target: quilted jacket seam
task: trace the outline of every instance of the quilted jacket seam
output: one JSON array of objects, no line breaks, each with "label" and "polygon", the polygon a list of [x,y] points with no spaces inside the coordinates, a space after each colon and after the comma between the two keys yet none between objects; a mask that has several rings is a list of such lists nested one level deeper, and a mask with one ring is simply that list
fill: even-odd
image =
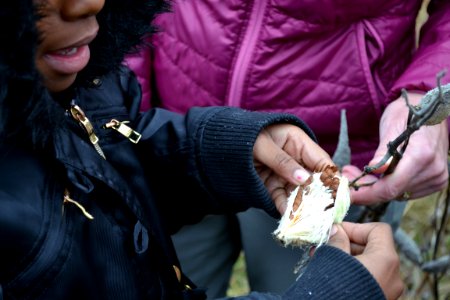
[{"label": "quilted jacket seam", "polygon": [[[173,40],[174,43],[177,43],[182,45],[187,49],[188,49],[193,53],[197,55],[210,63],[210,64],[219,69],[225,70],[228,68],[224,67],[223,67],[215,63],[209,59],[204,55],[196,50],[196,49],[185,43],[180,39],[178,39],[173,35],[169,32],[168,31],[164,34],[168,37]],[[166,48],[160,48],[163,50]],[[167,52],[165,51],[164,51],[165,53]]]},{"label": "quilted jacket seam", "polygon": [[[170,57],[166,51],[163,50],[159,53],[163,53],[168,62],[170,62],[174,68],[180,72],[186,80],[192,83],[211,97],[217,100],[217,101],[221,101],[206,88],[198,82],[194,80],[192,76],[187,74],[186,71],[179,67],[176,63],[174,59],[172,59],[171,55]],[[194,49],[192,48],[188,47],[190,48],[188,49]],[[216,66],[215,64],[212,65]],[[227,68],[222,68],[225,69]]]}]

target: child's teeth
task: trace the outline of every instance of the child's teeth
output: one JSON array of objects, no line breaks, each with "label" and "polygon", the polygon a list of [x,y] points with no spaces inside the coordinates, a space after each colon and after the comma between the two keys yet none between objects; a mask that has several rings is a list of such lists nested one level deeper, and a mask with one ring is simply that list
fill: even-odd
[{"label": "child's teeth", "polygon": [[77,49],[76,47],[72,47],[74,48],[69,48],[58,51],[58,54],[63,55],[72,55],[76,53]]}]

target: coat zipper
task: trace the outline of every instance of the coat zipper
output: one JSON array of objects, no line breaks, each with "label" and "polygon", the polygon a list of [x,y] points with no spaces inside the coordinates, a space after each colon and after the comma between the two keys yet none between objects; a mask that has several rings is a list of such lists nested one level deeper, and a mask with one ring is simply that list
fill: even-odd
[{"label": "coat zipper", "polygon": [[73,118],[79,122],[86,131],[88,133],[89,139],[91,143],[94,147],[98,154],[104,159],[106,159],[106,158],[99,144],[99,140],[95,133],[94,134],[94,129],[92,124],[83,111],[78,105],[72,104],[70,108],[70,111]]},{"label": "coat zipper", "polygon": [[65,188],[64,194],[62,210],[62,212],[63,216],[65,211],[64,209],[65,205],[70,203],[71,204],[75,205],[78,209],[79,208],[82,213],[87,219],[92,220],[95,218],[78,202],[70,197],[70,194],[68,190],[66,189]]},{"label": "coat zipper", "polygon": [[252,54],[257,42],[258,36],[262,25],[267,4],[267,0],[255,0],[253,3],[253,7],[245,34],[232,71],[232,76],[226,103],[231,106],[241,106],[241,100],[243,92],[243,88],[247,71],[252,58]]},{"label": "coat zipper", "polygon": [[109,122],[107,123],[102,127],[107,128],[111,128],[115,130],[127,138],[127,139],[136,144],[138,143],[141,137],[141,134],[137,132],[125,124],[130,122],[128,121],[123,121],[121,122],[115,119],[113,119]]}]

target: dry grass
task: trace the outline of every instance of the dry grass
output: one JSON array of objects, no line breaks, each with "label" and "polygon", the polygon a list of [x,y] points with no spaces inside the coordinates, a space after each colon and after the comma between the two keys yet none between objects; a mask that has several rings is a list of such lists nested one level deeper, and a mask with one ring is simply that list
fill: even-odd
[{"label": "dry grass", "polygon": [[227,292],[227,296],[234,297],[248,294],[250,290],[249,285],[247,278],[245,266],[245,261],[244,254],[242,251],[239,257],[233,268],[232,278],[231,276],[229,288]]},{"label": "dry grass", "polygon": [[[410,202],[406,209],[405,213],[401,226],[408,235],[413,238],[419,247],[425,262],[449,254],[450,244],[450,224],[448,214],[445,222],[438,245],[437,243],[437,229],[443,221],[443,217],[447,194],[443,192],[427,198]],[[402,275],[407,287],[403,297],[401,299],[407,300],[412,299],[450,299],[450,276],[448,275],[449,269],[443,274],[440,274],[435,277],[431,274],[423,272],[420,267],[413,264],[401,252],[400,254],[402,265]],[[439,291],[436,294],[435,290]],[[447,214],[449,213],[447,207]]]}]

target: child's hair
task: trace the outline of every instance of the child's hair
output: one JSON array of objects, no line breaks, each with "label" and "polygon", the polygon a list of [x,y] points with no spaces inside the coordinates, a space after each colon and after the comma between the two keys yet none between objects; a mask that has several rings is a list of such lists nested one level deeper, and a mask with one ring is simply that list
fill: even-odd
[{"label": "child's hair", "polygon": [[99,34],[91,45],[91,60],[87,68],[80,78],[85,78],[93,75],[97,77],[117,68],[123,60],[125,55],[136,49],[136,46],[142,45],[144,36],[154,32],[155,28],[151,26],[151,22],[156,14],[167,11],[168,7],[167,1],[129,0],[125,1],[121,0],[106,0],[104,8],[97,17],[100,27]]},{"label": "child's hair", "polygon": [[[52,131],[58,124],[62,124],[61,119],[57,120],[58,115],[53,113],[56,107],[48,92],[42,84],[40,76],[35,67],[35,54],[38,36],[35,24],[38,19],[32,0],[0,1],[0,37],[1,41],[0,52],[0,141],[7,139],[13,139],[23,142],[30,142],[34,145],[43,146],[51,135]],[[119,69],[125,55],[141,45],[144,37],[156,30],[150,25],[155,15],[168,10],[168,1],[158,0],[153,1],[145,0],[106,0],[104,8],[97,17],[100,27],[98,37],[90,44],[91,56],[89,64],[77,77],[76,86],[85,86],[90,79]]]}]

